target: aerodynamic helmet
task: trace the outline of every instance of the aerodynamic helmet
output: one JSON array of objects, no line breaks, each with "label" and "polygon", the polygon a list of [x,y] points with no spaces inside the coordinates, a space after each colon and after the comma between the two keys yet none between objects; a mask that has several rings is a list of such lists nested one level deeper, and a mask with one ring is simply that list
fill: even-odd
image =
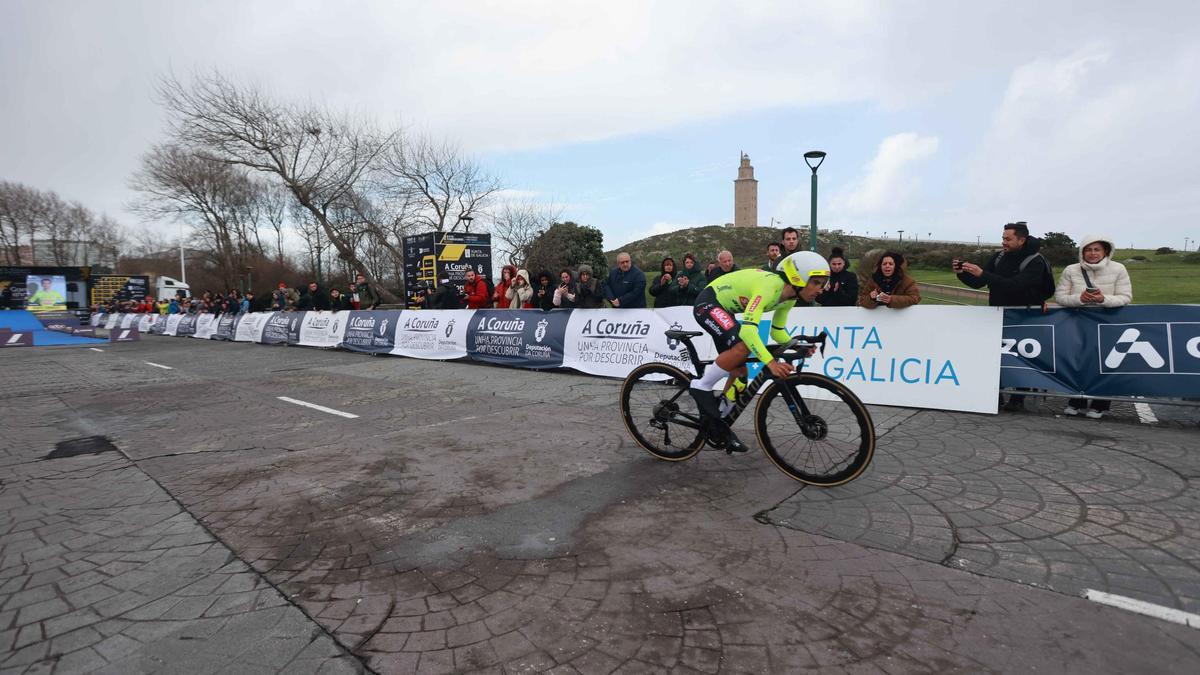
[{"label": "aerodynamic helmet", "polygon": [[789,255],[779,262],[776,268],[777,272],[783,275],[791,285],[801,288],[807,285],[811,279],[816,278],[822,283],[830,277],[830,268],[826,259],[818,253],[811,251],[799,251]]}]

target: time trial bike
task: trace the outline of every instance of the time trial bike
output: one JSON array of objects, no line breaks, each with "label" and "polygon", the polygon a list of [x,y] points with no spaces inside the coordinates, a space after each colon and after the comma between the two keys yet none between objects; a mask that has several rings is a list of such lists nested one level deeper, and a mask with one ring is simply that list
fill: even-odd
[{"label": "time trial bike", "polygon": [[[817,347],[824,351],[826,333],[816,336],[794,336],[787,343],[769,348],[775,358],[796,362],[796,371],[784,378],[777,378],[764,366],[739,394],[721,419],[731,427],[765,385],[755,409],[754,426],[758,443],[777,468],[801,483],[827,487],[843,484],[859,476],[871,462],[876,444],[875,429],[869,411],[851,390],[836,380],[814,372],[801,372],[806,358]],[[693,458],[705,444],[723,449],[724,439],[710,437],[694,399],[687,393],[692,379],[702,376],[708,363],[700,360],[690,338],[704,334],[698,331],[668,330],[665,335],[684,344],[696,374],[692,375],[675,366],[657,362],[640,365],[627,376],[620,391],[620,408],[624,423],[635,441],[657,459],[677,462]]]}]

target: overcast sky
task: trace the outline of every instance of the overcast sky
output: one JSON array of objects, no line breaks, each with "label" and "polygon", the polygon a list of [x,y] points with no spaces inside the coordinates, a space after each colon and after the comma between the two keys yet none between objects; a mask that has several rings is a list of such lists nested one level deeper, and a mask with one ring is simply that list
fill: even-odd
[{"label": "overcast sky", "polygon": [[657,231],[733,220],[732,189],[740,150],[750,154],[759,180],[759,223],[808,224],[809,176],[801,153],[814,148],[830,153],[821,173],[819,224],[875,235],[898,230],[953,239],[997,238],[1003,222],[1026,219],[1034,231],[1107,232],[1121,245],[1180,247],[1200,229],[1200,2],[779,2],[358,2],[0,1],[0,177],[59,192],[134,226],[126,183],[146,148],[163,138],[163,113],[151,98],[156,77],[215,68],[236,79],[258,82],[280,97],[310,100],[455,139],[515,191],[562,205],[564,217],[601,228],[610,247]]}]

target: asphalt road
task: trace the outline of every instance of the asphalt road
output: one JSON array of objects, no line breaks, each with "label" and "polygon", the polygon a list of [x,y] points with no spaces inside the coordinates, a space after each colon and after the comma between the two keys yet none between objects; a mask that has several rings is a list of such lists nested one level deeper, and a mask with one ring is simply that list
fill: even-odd
[{"label": "asphalt road", "polygon": [[142,342],[91,349],[10,349],[0,358],[0,673],[41,672],[727,672],[1200,672],[1200,630],[1084,598],[1091,590],[1142,601],[1183,622],[1200,611],[1200,460],[1196,420],[1187,413],[1151,407],[1155,423],[1128,404],[1103,421],[1055,417],[1051,404],[1034,403],[1029,413],[989,416],[873,407],[881,438],[874,463],[860,479],[836,489],[805,488],[789,479],[756,450],[741,457],[706,451],[685,464],[659,463],[629,441],[616,413],[617,380],[305,349],[145,336]]}]

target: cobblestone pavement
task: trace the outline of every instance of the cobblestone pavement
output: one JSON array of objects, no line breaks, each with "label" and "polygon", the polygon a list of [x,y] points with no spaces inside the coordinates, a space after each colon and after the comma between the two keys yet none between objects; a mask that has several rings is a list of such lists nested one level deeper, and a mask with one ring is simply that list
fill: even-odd
[{"label": "cobblestone pavement", "polygon": [[[949,672],[1192,672],[1200,668],[1198,631],[1080,599],[1084,589],[1103,590],[1193,612],[1200,610],[1196,429],[1179,423],[1148,427],[1127,416],[1098,423],[1039,414],[986,416],[874,408],[881,440],[873,466],[858,480],[836,489],[800,488],[755,451],[737,458],[710,451],[680,465],[657,462],[631,444],[617,418],[615,380],[289,348],[148,337],[141,343],[91,350],[9,350],[0,354],[0,367],[27,395],[0,399],[6,431],[0,445],[0,671],[284,670],[366,667],[379,672]],[[39,458],[91,447],[69,441],[93,436],[112,442],[110,451],[51,460]],[[362,416],[349,420],[278,401],[287,396]],[[74,614],[91,620],[70,632],[61,620]]]}]

